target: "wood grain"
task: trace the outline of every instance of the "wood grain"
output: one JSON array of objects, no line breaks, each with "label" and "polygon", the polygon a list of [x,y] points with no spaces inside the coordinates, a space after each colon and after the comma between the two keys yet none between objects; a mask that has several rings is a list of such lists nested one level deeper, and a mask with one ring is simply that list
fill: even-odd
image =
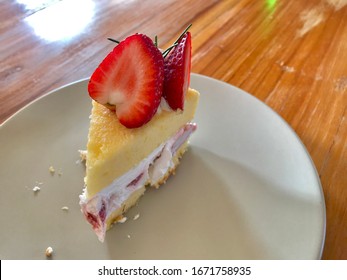
[{"label": "wood grain", "polygon": [[[72,13],[65,9],[56,20],[44,16],[68,1],[46,0],[36,6],[31,6],[32,1],[0,1],[0,123],[34,99],[56,88],[89,76],[113,45],[104,38],[111,37],[121,39],[135,32],[144,33],[152,37],[158,35],[161,47],[168,46],[172,39],[190,23],[192,23],[193,49],[193,71],[222,80],[245,90],[260,99],[283,117],[301,138],[312,158],[320,176],[326,201],[327,219],[326,241],[323,259],[347,259],[347,67],[347,0],[311,0],[301,1],[269,0],[260,1],[244,0],[217,1],[211,0],[161,1],[157,0],[145,1],[136,0],[132,1],[70,1],[79,2],[79,6],[71,5]],[[76,21],[82,26],[69,37],[54,39],[48,37],[72,32]],[[65,22],[70,23],[64,30],[58,30]],[[46,26],[46,35],[39,34],[41,28]],[[40,22],[33,27],[35,20]]]}]

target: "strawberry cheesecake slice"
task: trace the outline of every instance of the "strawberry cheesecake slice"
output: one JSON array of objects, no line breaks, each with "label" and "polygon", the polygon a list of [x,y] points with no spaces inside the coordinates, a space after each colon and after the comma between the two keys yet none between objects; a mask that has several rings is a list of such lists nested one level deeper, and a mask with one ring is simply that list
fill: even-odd
[{"label": "strawberry cheesecake slice", "polygon": [[90,78],[88,87],[89,95],[93,99],[87,147],[85,187],[84,191],[80,197],[80,203],[83,214],[97,235],[100,241],[104,241],[106,231],[116,222],[122,220],[124,213],[138,201],[148,186],[160,187],[175,170],[180,159],[186,150],[189,137],[196,129],[196,124],[192,122],[199,99],[199,92],[189,88],[191,57],[191,34],[185,30],[172,47],[162,53],[150,38],[142,34],[134,34],[118,44],[113,50],[102,62]]}]

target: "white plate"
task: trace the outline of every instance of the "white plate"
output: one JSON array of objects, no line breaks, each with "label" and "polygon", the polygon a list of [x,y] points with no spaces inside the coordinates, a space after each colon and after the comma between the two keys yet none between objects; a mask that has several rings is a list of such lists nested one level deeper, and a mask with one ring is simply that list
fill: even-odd
[{"label": "white plate", "polygon": [[[210,78],[193,74],[191,85],[202,93],[196,119],[198,129],[191,139],[191,145],[175,175],[159,190],[148,190],[137,206],[130,210],[127,223],[115,225],[107,234],[105,243],[100,243],[80,213],[78,196],[83,189],[84,165],[79,163],[78,149],[85,149],[91,103],[86,90],[87,81],[81,81],[59,89],[30,104],[12,117],[1,126],[0,199],[0,259],[44,259],[47,246],[54,247],[54,259],[315,259],[320,258],[325,237],[325,205],[319,179],[311,160],[303,145],[289,126],[275,113],[265,105],[250,95],[232,86]],[[39,183],[41,190],[35,194],[31,189]],[[53,176],[49,171],[51,165],[57,170]],[[60,209],[65,206],[69,207],[68,212]],[[132,220],[138,212],[141,218]]]}]

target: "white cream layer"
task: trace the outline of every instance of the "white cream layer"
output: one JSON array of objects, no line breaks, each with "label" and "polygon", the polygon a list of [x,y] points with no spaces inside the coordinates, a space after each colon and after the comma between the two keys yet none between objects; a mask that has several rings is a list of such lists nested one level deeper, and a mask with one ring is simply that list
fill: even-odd
[{"label": "white cream layer", "polygon": [[87,220],[92,226],[100,241],[103,242],[104,240],[107,227],[106,222],[107,218],[116,210],[123,206],[122,205],[134,192],[142,187],[146,184],[155,185],[160,182],[169,170],[174,167],[173,158],[175,154],[181,145],[186,142],[189,137],[196,129],[196,124],[188,123],[180,129],[178,131],[174,136],[154,150],[148,157],[143,160],[136,166],[120,177],[115,180],[107,187],[102,190],[90,199],[87,198],[86,187],[80,198],[81,209]]}]

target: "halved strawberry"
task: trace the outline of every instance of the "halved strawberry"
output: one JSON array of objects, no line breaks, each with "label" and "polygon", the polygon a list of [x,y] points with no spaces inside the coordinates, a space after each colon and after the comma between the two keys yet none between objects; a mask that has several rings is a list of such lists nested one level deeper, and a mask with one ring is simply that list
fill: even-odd
[{"label": "halved strawberry", "polygon": [[190,32],[186,32],[178,42],[177,45],[165,59],[164,62],[164,66],[165,76],[164,81],[163,96],[166,100],[170,107],[174,110],[178,109],[183,110],[184,108],[184,98],[190,83],[191,59],[191,36]]},{"label": "halved strawberry", "polygon": [[92,75],[88,85],[89,96],[99,103],[100,103],[115,111],[120,123],[129,128],[136,128],[141,126],[148,122],[156,112],[161,100],[164,77],[164,60],[162,54],[154,44],[150,38],[142,34],[136,34],[128,37],[113,49],[106,57]]}]

